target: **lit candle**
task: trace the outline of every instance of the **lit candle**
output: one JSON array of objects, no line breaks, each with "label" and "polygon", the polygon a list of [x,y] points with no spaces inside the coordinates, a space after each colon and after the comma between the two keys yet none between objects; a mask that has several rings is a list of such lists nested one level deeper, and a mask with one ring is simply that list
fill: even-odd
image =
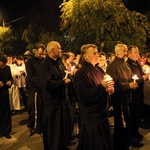
[{"label": "lit candle", "polygon": [[65,70],[66,75],[65,73],[65,79],[68,77],[69,71]]},{"label": "lit candle", "polygon": [[131,78],[134,80],[134,84],[138,78],[139,79],[136,74]]},{"label": "lit candle", "polygon": [[113,79],[110,77],[106,77],[105,81],[111,81]]},{"label": "lit candle", "polygon": [[[104,76],[106,82],[107,81],[112,81],[113,80],[111,76],[107,74]],[[111,94],[111,89],[112,91],[111,87],[108,86],[107,90],[109,94],[110,96]]]},{"label": "lit candle", "polygon": [[75,66],[73,66],[71,67],[71,71],[72,73],[75,68]]}]

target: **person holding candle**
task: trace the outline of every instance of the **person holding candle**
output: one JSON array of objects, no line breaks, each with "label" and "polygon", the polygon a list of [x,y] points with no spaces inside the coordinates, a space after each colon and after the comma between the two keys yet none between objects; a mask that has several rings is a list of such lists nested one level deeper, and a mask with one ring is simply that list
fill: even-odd
[{"label": "person holding candle", "polygon": [[[65,78],[69,78],[68,77],[72,80],[70,81],[73,81],[74,76],[74,72],[75,66],[72,66],[70,58],[71,57],[69,52],[67,53],[62,53],[61,59],[63,64],[64,64],[66,70],[65,71],[66,73]],[[68,91],[67,91],[70,102],[73,110],[74,115],[76,111],[76,110],[75,106],[76,96],[74,88],[74,86],[73,82],[71,82],[68,86]]]},{"label": "person holding candle", "polygon": [[115,59],[107,66],[106,73],[108,73],[113,79],[115,83],[114,85],[115,89],[115,91],[113,95],[111,96],[114,113],[114,131],[113,138],[114,146],[114,150],[126,150],[130,149],[131,143],[130,138],[131,140],[130,129],[131,131],[130,124],[130,107],[129,107],[132,100],[131,91],[132,89],[136,89],[138,85],[137,84],[136,82],[134,83],[132,78],[133,74],[131,70],[125,60],[127,59],[127,52],[128,50],[127,45],[123,44],[117,44],[115,47]]},{"label": "person holding candle", "polygon": [[[97,46],[93,44],[86,44],[81,47],[81,53],[82,63],[81,67],[76,73],[74,79],[74,83],[79,105],[79,109],[81,116],[82,123],[80,129],[80,134],[78,148],[80,150],[95,150],[99,149],[106,150],[112,150],[112,145],[110,129],[108,117],[108,100],[107,102],[108,93],[113,94],[114,90],[114,83],[112,79],[110,81],[109,78],[110,76],[105,76],[105,74],[103,70],[98,66],[99,57],[98,50]],[[109,86],[109,90],[108,92],[108,88]]]},{"label": "person holding candle", "polygon": [[43,136],[44,150],[63,150],[67,149],[67,145],[68,145],[72,136],[72,132],[73,122],[71,107],[69,101],[68,96],[66,92],[69,84],[70,84],[71,80],[69,78],[65,78],[65,68],[61,60],[62,51],[61,46],[57,41],[50,41],[47,45],[47,55],[46,57],[39,66],[38,71],[39,78],[40,84],[42,90],[43,104]]},{"label": "person holding candle", "polygon": [[[139,141],[143,139],[143,134],[142,136],[139,132],[140,123],[141,119],[143,119],[144,116],[143,111],[143,103],[144,105],[143,97],[144,99],[143,89],[144,79],[145,81],[148,77],[148,75],[144,74],[144,73],[141,66],[138,61],[139,55],[139,51],[138,47],[134,45],[130,45],[128,48],[128,57],[127,62],[133,73],[135,75],[138,77],[136,81],[138,83],[138,87],[134,90],[132,90],[132,101],[130,107],[131,105],[130,111],[131,109],[131,133],[132,139],[131,137],[132,144],[133,146],[136,145],[140,147],[141,144],[141,146],[143,145],[138,142]],[[137,139],[139,140],[136,140]]]}]

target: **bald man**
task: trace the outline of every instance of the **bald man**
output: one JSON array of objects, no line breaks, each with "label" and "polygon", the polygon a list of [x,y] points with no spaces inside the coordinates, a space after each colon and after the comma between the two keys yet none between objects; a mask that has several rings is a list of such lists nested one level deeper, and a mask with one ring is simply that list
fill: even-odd
[{"label": "bald man", "polygon": [[43,127],[43,137],[44,149],[47,150],[63,150],[67,149],[67,145],[69,142],[72,135],[73,126],[73,122],[72,113],[68,98],[66,91],[67,91],[67,86],[71,81],[70,79],[66,78],[65,77],[65,71],[64,73],[65,68],[62,63],[61,60],[62,50],[60,44],[56,41],[52,41],[47,44],[47,56],[44,61],[40,64],[39,69],[39,76],[42,90],[43,98],[43,107],[44,113],[43,111],[44,116]]}]

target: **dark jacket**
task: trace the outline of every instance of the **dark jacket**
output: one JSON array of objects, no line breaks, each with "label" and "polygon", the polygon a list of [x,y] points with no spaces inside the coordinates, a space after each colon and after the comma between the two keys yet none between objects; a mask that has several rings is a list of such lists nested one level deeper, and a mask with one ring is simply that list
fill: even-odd
[{"label": "dark jacket", "polygon": [[141,66],[138,62],[133,60],[129,58],[128,58],[127,62],[129,65],[129,66],[131,69],[134,75],[135,73],[139,79],[135,81],[138,83],[138,88],[136,90],[132,90],[133,98],[143,98],[143,88],[144,80],[142,76],[143,74],[144,76],[144,73]]},{"label": "dark jacket", "polygon": [[108,74],[112,77],[115,83],[114,88],[115,86],[115,91],[113,95],[112,94],[112,98],[113,102],[125,104],[131,100],[131,92],[129,84],[132,80],[133,73],[132,72],[130,68],[123,58],[120,58],[116,56],[114,60],[114,61],[111,62],[108,66],[106,72]]},{"label": "dark jacket", "polygon": [[44,105],[52,105],[62,103],[65,101],[66,97],[66,91],[65,82],[63,81],[64,75],[64,68],[63,64],[60,63],[60,61],[56,61],[48,57],[41,63],[41,65],[39,67],[39,72],[40,82],[42,89],[43,97],[43,101]]},{"label": "dark jacket", "polygon": [[107,101],[107,95],[108,95],[105,89],[102,85],[101,82],[104,76],[104,72],[101,68],[96,65],[95,67],[92,65],[86,62],[84,62],[81,68],[76,72],[74,80],[75,89],[78,97],[79,105],[79,109],[81,113],[81,118],[82,122],[81,129],[79,144],[79,150],[94,150],[101,149],[110,150],[112,149],[111,144],[110,134],[108,118]]},{"label": "dark jacket", "polygon": [[39,66],[43,59],[39,59],[35,57],[32,58],[28,60],[27,61],[25,64],[27,74],[26,81],[26,87],[29,93],[30,92],[36,92],[40,91],[41,88],[40,87],[39,79],[38,75],[38,71],[37,71]]},{"label": "dark jacket", "polygon": [[11,115],[10,106],[9,95],[8,88],[9,88],[6,84],[7,81],[11,81],[11,83],[13,83],[13,79],[11,73],[10,68],[11,67],[7,66],[3,68],[0,67],[0,81],[2,81],[4,85],[3,87],[0,87],[0,134],[5,134],[3,135],[10,133],[11,131]]},{"label": "dark jacket", "polygon": [[73,125],[73,121],[71,107],[68,99],[67,92],[67,88],[63,79],[65,75],[64,71],[65,67],[64,66],[60,60],[54,60],[47,56],[40,65],[38,70],[39,74],[40,84],[42,89],[43,103],[44,104],[43,111],[44,118],[43,119],[43,133],[44,149],[47,150],[64,150],[69,142],[72,135]]},{"label": "dark jacket", "polygon": [[[103,120],[107,118],[107,108],[106,110],[107,102],[107,93],[105,89],[101,84],[102,78],[103,80],[104,73],[98,66],[94,67],[90,64],[86,62],[84,62],[82,67],[78,70],[75,76],[74,81],[75,89],[78,97],[80,108],[81,106],[81,113],[84,117],[83,118],[84,122],[98,122]],[[83,109],[83,113],[82,111]]]}]

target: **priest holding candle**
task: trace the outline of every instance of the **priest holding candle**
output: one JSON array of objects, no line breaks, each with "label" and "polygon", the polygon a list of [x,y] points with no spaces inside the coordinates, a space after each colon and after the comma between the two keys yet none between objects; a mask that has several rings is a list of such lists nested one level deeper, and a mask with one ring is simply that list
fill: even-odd
[{"label": "priest holding candle", "polygon": [[63,150],[67,149],[67,146],[71,140],[73,123],[72,112],[69,101],[68,96],[66,92],[71,81],[69,78],[65,77],[65,68],[60,58],[61,58],[62,52],[61,45],[56,41],[50,41],[47,45],[47,55],[45,59],[40,63],[38,70],[39,79],[41,87],[43,100],[43,136],[44,150]]},{"label": "priest holding candle", "polygon": [[110,76],[106,75],[105,74],[102,68],[99,67],[98,64],[99,57],[98,50],[97,46],[93,44],[86,44],[81,47],[81,56],[83,59],[82,65],[80,69],[76,72],[74,80],[75,89],[77,94],[79,105],[79,111],[81,114],[81,118],[82,122],[80,130],[80,135],[78,149],[79,150],[112,150],[112,146],[110,130],[109,126],[107,100],[108,94],[113,94],[114,90],[114,82]]},{"label": "priest holding candle", "polygon": [[[128,47],[128,58],[127,62],[133,73],[136,78],[136,79],[134,78],[138,84],[138,87],[134,90],[132,90],[132,95],[131,112],[131,133],[132,137],[133,145],[136,144],[141,145],[136,142],[135,144],[135,141],[142,140],[143,136],[140,134],[139,129],[141,119],[144,119],[143,112],[143,88],[144,80],[148,79],[148,75],[144,73],[141,66],[138,62],[139,54],[139,50],[136,45],[132,45]],[[134,140],[137,139],[139,140]]]},{"label": "priest holding candle", "polygon": [[115,47],[115,58],[108,66],[106,72],[107,73],[112,77],[115,83],[114,85],[115,89],[114,94],[111,96],[114,113],[114,133],[113,138],[114,146],[114,150],[129,150],[131,145],[130,136],[131,138],[130,132],[131,128],[130,127],[130,106],[132,99],[131,93],[131,89],[136,89],[138,85],[137,84],[136,82],[134,83],[132,78],[133,74],[131,70],[126,62],[127,54],[128,50],[127,45],[123,44],[117,44]]}]

